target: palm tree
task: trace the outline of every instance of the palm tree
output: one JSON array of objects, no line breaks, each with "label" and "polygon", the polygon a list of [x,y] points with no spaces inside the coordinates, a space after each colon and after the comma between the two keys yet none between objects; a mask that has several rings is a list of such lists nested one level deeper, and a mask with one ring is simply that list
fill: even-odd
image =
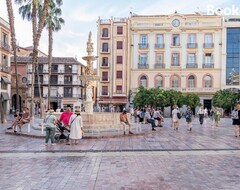
[{"label": "palm tree", "polygon": [[48,89],[48,110],[50,107],[50,82],[51,74],[52,58],[52,54],[53,38],[53,34],[54,30],[56,32],[60,30],[61,30],[61,25],[65,23],[64,19],[60,17],[62,12],[60,8],[60,7],[62,4],[63,3],[62,0],[50,0],[49,2],[49,6],[46,18],[46,23],[45,23],[47,27],[48,33],[49,44],[48,51]]},{"label": "palm tree", "polygon": [[26,17],[30,21],[32,21],[33,39],[33,48],[32,67],[32,71],[31,98],[31,111],[32,117],[34,114],[34,90],[35,68],[36,68],[38,80],[39,95],[40,103],[40,108],[41,112],[40,114],[42,119],[44,113],[43,110],[43,105],[40,81],[38,69],[38,49],[39,43],[44,25],[45,20],[47,12],[49,0],[44,0],[43,7],[41,13],[40,13],[38,8],[39,8],[42,2],[41,0],[15,0],[16,3],[20,5],[19,12],[22,16],[24,20]]}]

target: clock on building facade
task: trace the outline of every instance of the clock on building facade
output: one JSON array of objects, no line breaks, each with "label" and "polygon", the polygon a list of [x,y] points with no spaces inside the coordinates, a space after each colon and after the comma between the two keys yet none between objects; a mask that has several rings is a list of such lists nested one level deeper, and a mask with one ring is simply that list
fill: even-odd
[{"label": "clock on building facade", "polygon": [[174,19],[172,22],[172,26],[177,27],[180,25],[180,21],[178,19]]}]

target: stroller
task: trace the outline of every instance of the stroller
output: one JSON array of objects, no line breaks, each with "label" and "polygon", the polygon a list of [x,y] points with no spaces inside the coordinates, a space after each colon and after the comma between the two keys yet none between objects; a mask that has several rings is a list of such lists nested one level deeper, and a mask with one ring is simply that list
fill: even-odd
[{"label": "stroller", "polygon": [[62,121],[57,120],[56,127],[56,128],[58,132],[59,130],[60,134],[59,133],[55,134],[55,135],[54,137],[56,142],[59,142],[61,140],[66,140],[68,143],[69,139],[69,136],[70,130],[64,126],[61,122]]}]

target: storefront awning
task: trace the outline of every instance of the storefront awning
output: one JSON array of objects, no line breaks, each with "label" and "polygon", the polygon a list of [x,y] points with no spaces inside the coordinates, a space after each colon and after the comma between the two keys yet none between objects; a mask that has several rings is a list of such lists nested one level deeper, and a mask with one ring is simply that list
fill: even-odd
[{"label": "storefront awning", "polygon": [[9,93],[3,92],[2,91],[1,95],[3,98],[3,100],[10,100],[10,98],[8,94]]},{"label": "storefront awning", "polygon": [[11,81],[6,77],[2,76],[2,80],[3,80],[5,84],[11,84]]}]

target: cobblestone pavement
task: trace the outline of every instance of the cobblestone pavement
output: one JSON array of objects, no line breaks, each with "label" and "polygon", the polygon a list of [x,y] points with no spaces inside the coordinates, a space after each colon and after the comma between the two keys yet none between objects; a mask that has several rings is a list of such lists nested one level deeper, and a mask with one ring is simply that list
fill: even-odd
[{"label": "cobblestone pavement", "polygon": [[219,128],[210,127],[211,121],[208,119],[204,126],[200,126],[197,119],[194,120],[192,133],[188,132],[183,119],[181,121],[179,131],[174,131],[170,124],[170,120],[166,119],[163,127],[154,132],[139,136],[122,136],[110,138],[82,139],[79,145],[68,146],[63,143],[59,143],[55,146],[50,146],[45,147],[43,139],[25,137],[21,136],[6,135],[5,132],[7,125],[0,126],[0,140],[1,144],[0,149],[0,189],[8,190],[49,189],[75,189],[86,190],[97,189],[107,190],[118,189],[123,190],[138,189],[189,190],[216,190],[220,189],[225,190],[236,190],[240,188],[240,137],[235,139],[230,119],[222,119]]}]

